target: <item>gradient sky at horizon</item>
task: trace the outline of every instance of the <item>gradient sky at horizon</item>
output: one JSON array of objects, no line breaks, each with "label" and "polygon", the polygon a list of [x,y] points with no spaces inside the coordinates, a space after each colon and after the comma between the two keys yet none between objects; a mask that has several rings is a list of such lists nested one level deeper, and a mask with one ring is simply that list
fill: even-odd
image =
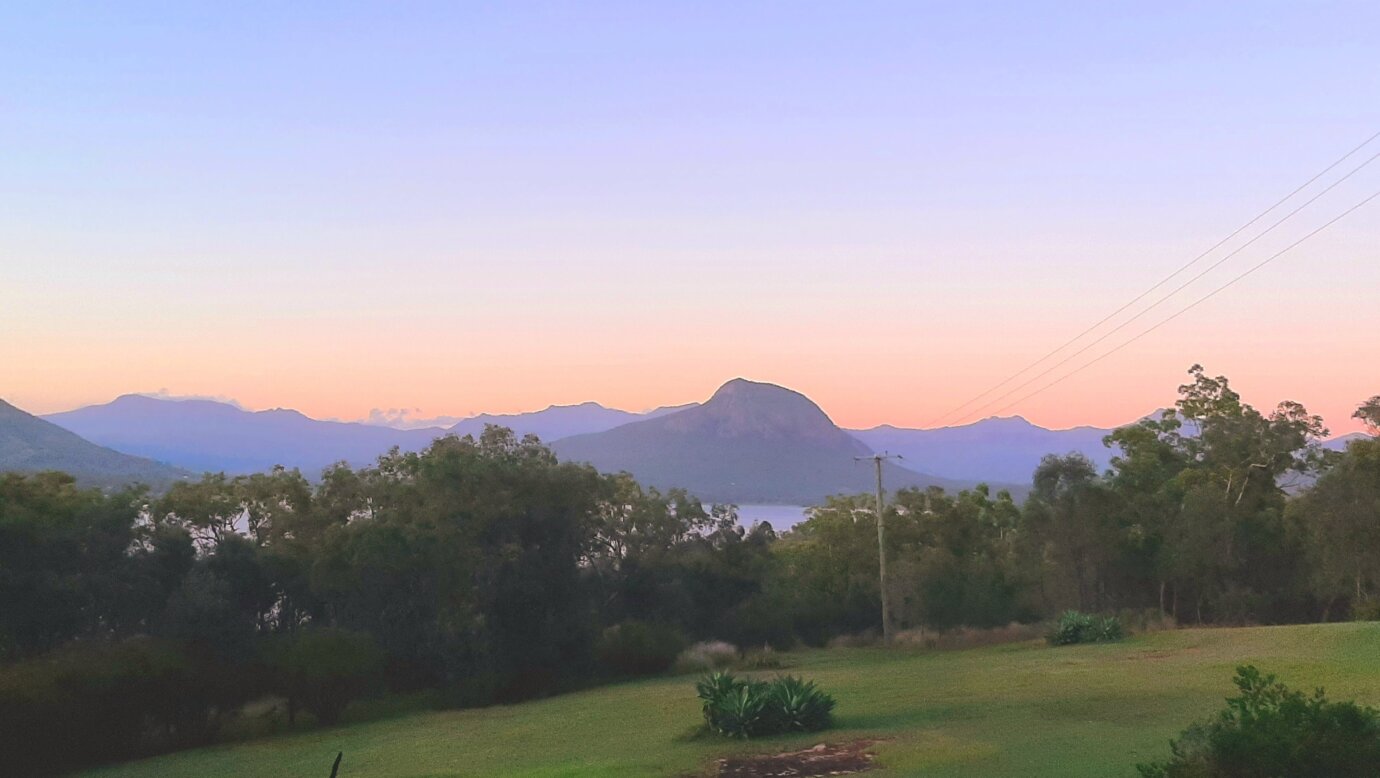
[{"label": "gradient sky at horizon", "polygon": [[[32,412],[53,412],[142,390],[233,397],[249,408],[292,407],[317,417],[364,418],[372,408],[408,408],[423,416],[519,411],[588,400],[635,410],[702,399],[734,375],[779,383],[806,393],[846,427],[959,422],[1001,411],[1053,427],[1119,424],[1171,402],[1191,363],[1228,376],[1249,402],[1265,407],[1290,398],[1325,416],[1335,434],[1357,429],[1350,411],[1380,388],[1380,200],[1135,344],[1026,402],[944,414],[1091,324],[1224,236],[1380,128],[1380,3],[1138,3],[556,4],[123,4],[121,8],[18,1],[0,8],[0,396]],[[1159,309],[1065,367],[1078,365],[1271,254],[1380,188],[1380,160]]]}]

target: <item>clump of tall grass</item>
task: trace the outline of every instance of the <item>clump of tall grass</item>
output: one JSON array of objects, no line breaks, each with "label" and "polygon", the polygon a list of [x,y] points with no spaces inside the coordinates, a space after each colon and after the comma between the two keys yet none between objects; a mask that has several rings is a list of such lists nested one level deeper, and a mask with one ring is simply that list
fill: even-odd
[{"label": "clump of tall grass", "polygon": [[869,629],[858,633],[838,635],[829,639],[825,645],[829,648],[862,648],[878,645],[881,641],[881,635],[875,630]]},{"label": "clump of tall grass", "polygon": [[954,650],[1022,642],[1036,639],[1043,636],[1044,628],[1038,624],[1022,624],[1014,622],[1004,626],[986,628],[972,627],[958,627],[946,630],[930,630],[918,629],[899,632],[893,637],[893,644],[902,646],[917,647],[939,650]]},{"label": "clump of tall grass", "polygon": [[742,670],[772,670],[781,669],[789,665],[770,645],[764,645],[759,649],[746,651],[736,666]]},{"label": "clump of tall grass", "polygon": [[729,667],[733,665],[739,660],[740,652],[733,644],[722,641],[703,641],[690,645],[678,655],[673,666],[674,672],[679,674],[690,673],[702,673]]}]

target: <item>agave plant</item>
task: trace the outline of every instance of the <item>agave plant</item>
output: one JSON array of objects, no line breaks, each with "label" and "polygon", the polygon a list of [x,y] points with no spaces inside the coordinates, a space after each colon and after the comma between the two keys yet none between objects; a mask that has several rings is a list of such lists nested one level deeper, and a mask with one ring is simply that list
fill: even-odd
[{"label": "agave plant", "polygon": [[832,724],[833,698],[816,687],[814,683],[791,676],[779,677],[770,682],[742,680],[725,671],[703,676],[696,686],[705,718],[711,730],[730,737],[746,738],[795,731],[813,731],[826,728]]},{"label": "agave plant", "polygon": [[711,703],[708,717],[711,728],[723,735],[738,738],[745,738],[771,733],[773,717],[770,708],[772,700],[766,684],[758,683],[747,683],[739,686]]},{"label": "agave plant", "polygon": [[813,682],[787,675],[778,678],[769,686],[775,727],[782,731],[815,731],[827,728],[832,724],[832,711],[836,703],[832,697],[818,688]]},{"label": "agave plant", "polygon": [[731,672],[720,671],[704,675],[696,684],[697,695],[702,702],[702,707],[707,718],[712,704],[726,697],[745,685],[745,682],[738,679]]}]

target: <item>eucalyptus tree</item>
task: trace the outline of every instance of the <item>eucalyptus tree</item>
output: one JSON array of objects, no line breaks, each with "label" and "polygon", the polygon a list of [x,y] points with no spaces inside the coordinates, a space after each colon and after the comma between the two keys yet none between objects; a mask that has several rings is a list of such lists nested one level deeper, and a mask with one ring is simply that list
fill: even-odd
[{"label": "eucalyptus tree", "polygon": [[[1291,512],[1310,535],[1311,567],[1315,590],[1324,603],[1322,618],[1327,621],[1339,599],[1349,602],[1353,615],[1380,616],[1380,602],[1376,597],[1380,581],[1380,438],[1353,440],[1314,485],[1291,505]],[[1378,395],[1365,402],[1355,414],[1374,431],[1380,427],[1380,399]]]}]

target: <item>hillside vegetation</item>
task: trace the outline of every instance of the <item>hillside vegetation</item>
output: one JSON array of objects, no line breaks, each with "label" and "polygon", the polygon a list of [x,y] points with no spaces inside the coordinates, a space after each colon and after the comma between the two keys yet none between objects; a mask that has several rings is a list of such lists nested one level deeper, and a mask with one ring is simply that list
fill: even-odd
[{"label": "hillside vegetation", "polygon": [[54,424],[27,413],[0,399],[0,472],[33,473],[47,471],[61,471],[73,476],[84,486],[117,487],[136,482],[159,488],[190,476],[186,472],[153,460],[129,455],[96,445]]},{"label": "hillside vegetation", "polygon": [[1135,776],[1134,764],[1168,756],[1167,742],[1189,722],[1217,709],[1234,690],[1230,681],[1234,666],[1249,661],[1306,690],[1321,684],[1335,698],[1380,704],[1380,668],[1375,662],[1380,623],[1182,630],[1140,636],[1115,644],[1052,648],[1037,642],[955,651],[832,649],[787,654],[793,672],[811,676],[838,697],[837,728],[827,733],[778,738],[746,744],[695,734],[700,715],[690,675],[618,685],[511,706],[418,714],[254,742],[181,753],[87,773],[100,778],[145,778],[325,775],[338,749],[345,752],[340,777],[417,778],[424,776],[652,776],[709,774],[716,758],[746,750],[781,751],[865,737],[885,738],[876,748],[883,775],[943,777],[1060,776]]}]

